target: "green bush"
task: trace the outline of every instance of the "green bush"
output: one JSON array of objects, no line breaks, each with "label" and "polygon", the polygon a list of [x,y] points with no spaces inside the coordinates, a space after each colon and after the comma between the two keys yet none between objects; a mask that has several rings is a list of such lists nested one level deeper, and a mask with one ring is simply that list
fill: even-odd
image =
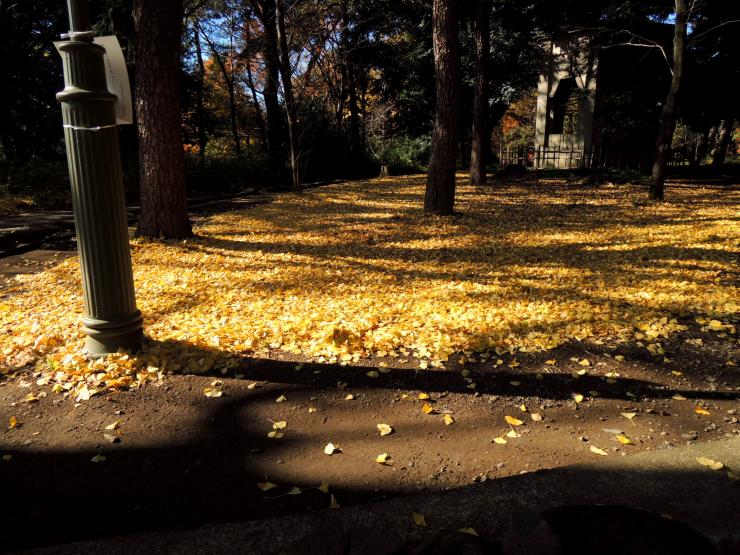
[{"label": "green bush", "polygon": [[431,146],[431,138],[428,134],[417,137],[412,137],[404,135],[400,135],[390,138],[379,163],[389,166],[390,173],[395,175],[407,173],[413,173],[424,171],[428,164]]}]

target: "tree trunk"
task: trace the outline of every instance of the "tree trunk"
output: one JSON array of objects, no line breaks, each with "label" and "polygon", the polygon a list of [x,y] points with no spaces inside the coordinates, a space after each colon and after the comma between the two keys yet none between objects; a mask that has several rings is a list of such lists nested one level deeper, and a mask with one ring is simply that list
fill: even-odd
[{"label": "tree trunk", "polygon": [[719,168],[724,164],[728,148],[732,135],[733,125],[734,121],[732,117],[727,117],[722,122],[719,133],[716,150],[712,162],[712,166],[715,168]]},{"label": "tree trunk", "polygon": [[436,106],[429,167],[424,204],[425,214],[448,215],[453,214],[455,191],[455,171],[458,141],[458,95],[460,66],[458,28],[455,0],[433,0],[433,43],[436,79]]},{"label": "tree trunk", "polygon": [[666,170],[676,123],[676,113],[682,82],[688,13],[686,0],[675,0],[675,18],[673,44],[673,73],[669,91],[664,104],[661,118],[658,137],[656,143],[656,155],[652,170],[649,197],[654,200],[664,200],[664,185],[666,174]]},{"label": "tree trunk", "polygon": [[194,43],[198,68],[197,81],[196,120],[199,150],[198,155],[201,163],[205,162],[205,152],[207,140],[205,128],[205,123],[204,100],[205,94],[204,89],[205,69],[200,38],[200,32],[197,24],[193,27],[194,35]]},{"label": "tree trunk", "polygon": [[191,225],[187,215],[184,153],[182,140],[181,91],[180,81],[182,22],[182,0],[134,0],[133,11],[135,29],[136,79],[135,96],[139,146],[140,182],[140,211],[136,235],[141,236],[171,238],[185,238],[192,235]]},{"label": "tree trunk", "polygon": [[275,17],[275,0],[265,0],[262,6],[262,23],[264,31],[264,45],[263,56],[266,69],[265,82],[263,93],[265,103],[267,131],[267,142],[269,166],[278,181],[282,182],[284,175],[284,165],[281,153],[284,142],[284,135],[283,114],[278,98],[279,62],[276,18]]},{"label": "tree trunk", "polygon": [[488,123],[488,78],[490,31],[490,15],[491,9],[490,0],[479,0],[476,8],[475,25],[476,58],[477,76],[475,86],[475,91],[473,111],[472,140],[470,158],[470,177],[471,185],[481,186],[486,184],[486,163],[488,151],[490,147],[490,139],[487,135]]},{"label": "tree trunk", "polygon": [[278,46],[279,50],[281,79],[283,86],[283,94],[288,116],[289,154],[293,192],[302,193],[302,185],[300,179],[298,152],[298,123],[297,112],[293,96],[292,83],[292,73],[290,61],[290,56],[285,29],[284,0],[276,0],[276,11]]}]

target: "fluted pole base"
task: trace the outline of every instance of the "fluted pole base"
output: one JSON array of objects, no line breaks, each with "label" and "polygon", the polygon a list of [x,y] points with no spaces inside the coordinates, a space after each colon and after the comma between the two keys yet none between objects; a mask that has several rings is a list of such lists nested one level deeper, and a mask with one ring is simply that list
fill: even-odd
[{"label": "fluted pole base", "polygon": [[93,34],[84,26],[89,25],[87,0],[69,0],[71,30],[69,40],[58,46],[63,58],[65,89],[56,96],[61,103],[82,278],[85,313],[82,319],[83,330],[87,335],[85,350],[89,355],[98,356],[123,350],[135,351],[140,348],[142,337],[142,316],[136,307],[115,111],[116,96],[108,92],[103,57],[104,49],[93,43]]}]

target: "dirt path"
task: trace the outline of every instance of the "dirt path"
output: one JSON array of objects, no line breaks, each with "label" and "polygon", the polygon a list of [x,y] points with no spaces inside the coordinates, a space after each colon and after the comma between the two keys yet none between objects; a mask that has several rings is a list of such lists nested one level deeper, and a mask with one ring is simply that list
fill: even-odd
[{"label": "dirt path", "polygon": [[[672,348],[683,371],[680,377],[627,351],[620,362],[604,346],[570,345],[543,356],[519,357],[520,366],[481,364],[469,367],[477,388],[471,390],[459,371],[416,371],[401,366],[371,379],[366,373],[395,361],[367,361],[368,366],[334,366],[271,360],[248,360],[229,377],[178,375],[136,391],[109,393],[78,405],[35,384],[35,377],[23,373],[0,383],[0,421],[8,423],[12,416],[20,424],[1,433],[0,487],[18,519],[4,519],[0,533],[10,548],[149,530],[189,528],[213,522],[232,522],[329,507],[332,497],[343,506],[417,492],[455,489],[475,482],[576,463],[593,462],[738,434],[739,379],[723,362],[732,346],[706,336],[702,355],[677,337]],[[222,397],[209,398],[203,392],[216,379],[222,379]],[[275,422],[287,422],[281,438],[267,438]],[[391,425],[394,433],[381,437],[376,426],[380,423]],[[584,367],[571,359],[591,361],[584,376],[573,377]],[[342,450],[331,456],[324,454],[328,441]],[[374,459],[386,452],[392,464],[380,465]],[[24,402],[29,391],[41,396],[37,402]],[[505,415],[521,420],[523,425],[509,426]],[[274,488],[261,492],[257,483],[274,483]],[[623,446],[615,436],[629,437],[631,444]],[[97,454],[107,458],[100,463],[90,461]],[[105,430],[113,422],[121,422],[117,430]],[[447,426],[443,419],[447,413],[455,420]],[[423,411],[425,402],[434,409],[431,415]],[[319,488],[329,483],[329,495]],[[520,437],[506,437],[513,429]],[[620,413],[635,413],[631,420]],[[493,442],[503,436],[507,444]],[[572,394],[584,395],[577,403]]]}]

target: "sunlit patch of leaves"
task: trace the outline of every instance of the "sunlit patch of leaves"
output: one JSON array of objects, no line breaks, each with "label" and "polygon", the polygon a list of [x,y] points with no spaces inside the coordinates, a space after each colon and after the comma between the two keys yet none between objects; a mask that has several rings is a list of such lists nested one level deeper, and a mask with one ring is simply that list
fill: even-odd
[{"label": "sunlit patch of leaves", "polygon": [[[0,373],[34,365],[55,391],[81,401],[108,389],[135,388],[173,372],[225,372],[238,365],[240,355],[265,356],[275,349],[325,362],[347,364],[370,356],[416,358],[420,367],[443,367],[452,354],[464,352],[466,361],[496,360],[499,355],[547,351],[572,340],[593,339],[647,345],[651,354],[663,356],[664,339],[685,328],[677,319],[687,314],[717,336],[734,333],[740,295],[731,278],[734,271],[733,249],[740,232],[735,222],[737,193],[698,188],[670,189],[671,202],[653,205],[633,202],[645,192],[628,186],[582,190],[553,185],[549,188],[501,185],[494,191],[460,186],[456,208],[461,215],[450,218],[427,218],[421,212],[424,178],[398,178],[393,181],[357,182],[315,189],[299,198],[285,194],[266,206],[208,217],[196,225],[197,238],[181,242],[133,241],[132,249],[138,304],[145,316],[149,341],[136,357],[121,353],[93,362],[80,355],[83,338],[78,318],[83,311],[78,263],[73,258],[34,276],[19,276],[0,304]],[[379,370],[367,374],[378,379]]]}]

